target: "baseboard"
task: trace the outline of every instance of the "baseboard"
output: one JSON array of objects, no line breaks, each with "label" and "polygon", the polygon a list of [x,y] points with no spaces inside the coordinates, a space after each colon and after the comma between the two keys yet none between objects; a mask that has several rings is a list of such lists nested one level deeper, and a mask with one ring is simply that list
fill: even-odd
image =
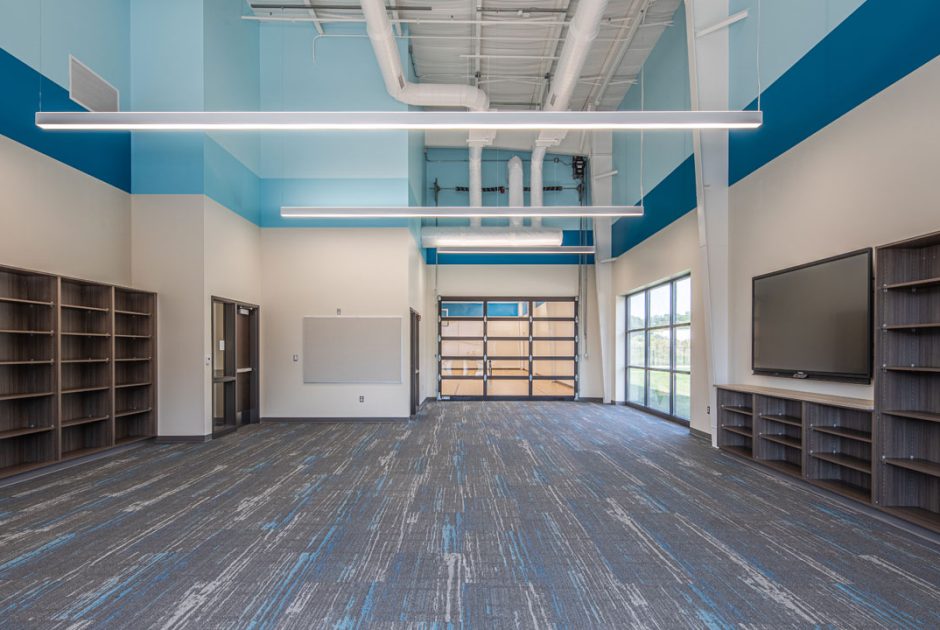
[{"label": "baseboard", "polygon": [[161,444],[184,443],[203,443],[212,441],[213,437],[210,433],[209,435],[164,435],[155,437],[155,442]]},{"label": "baseboard", "polygon": [[705,432],[691,427],[689,429],[690,435],[696,438],[701,440],[706,441],[710,444],[712,439],[711,434]]},{"label": "baseboard", "polygon": [[366,423],[405,422],[411,421],[411,417],[265,417],[260,420],[263,423]]},{"label": "baseboard", "polygon": [[603,404],[604,401],[602,397],[579,397],[576,402],[597,403]]}]

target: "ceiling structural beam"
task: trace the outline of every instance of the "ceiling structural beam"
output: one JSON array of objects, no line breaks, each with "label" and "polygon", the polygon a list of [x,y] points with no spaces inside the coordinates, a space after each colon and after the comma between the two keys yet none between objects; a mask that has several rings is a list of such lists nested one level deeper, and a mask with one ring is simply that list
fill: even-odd
[{"label": "ceiling structural beam", "polygon": [[37,112],[34,119],[38,127],[48,130],[97,131],[277,131],[282,130],[317,131],[436,130],[480,130],[493,132],[515,130],[563,131],[580,130],[610,130],[614,131],[688,129],[753,129],[762,125],[762,111],[590,111],[586,112],[565,110],[536,112],[496,111],[296,112],[292,111],[244,112]]},{"label": "ceiling structural beam", "polygon": [[446,246],[437,249],[437,254],[461,254],[480,255],[505,254],[522,255],[526,254],[533,255],[561,254],[578,255],[595,255],[596,249],[592,246],[559,246],[509,247],[493,246],[489,247],[455,246]]},{"label": "ceiling structural beam", "polygon": [[553,60],[558,58],[557,56],[537,55],[526,55],[504,54],[460,54],[459,57],[469,59],[494,59],[517,60]]},{"label": "ceiling structural beam", "polygon": [[[472,80],[475,86],[480,85],[482,67],[481,63],[482,43],[482,28],[480,23],[473,25],[473,33],[474,39],[473,48],[475,57],[473,64],[473,71]],[[480,20],[482,16],[481,12],[483,0],[471,0],[476,19]]]},{"label": "ceiling structural beam", "polygon": [[531,207],[490,206],[484,207],[466,206],[428,207],[294,207],[281,207],[280,216],[286,218],[351,219],[402,218],[517,218],[540,217],[566,218],[593,217],[634,217],[643,216],[643,208],[638,206],[555,206],[535,208]]},{"label": "ceiling structural beam", "polygon": [[[320,22],[314,22],[314,26],[316,31],[319,36],[325,35],[325,30]],[[317,18],[317,13],[313,8],[309,8],[307,12],[310,17]],[[310,5],[310,0],[304,0],[305,7]]]},{"label": "ceiling structural beam", "polygon": [[624,23],[617,37],[621,40],[620,44],[611,47],[603,65],[601,73],[603,80],[592,88],[588,96],[586,104],[590,104],[594,107],[600,107],[613,78],[619,70],[625,56],[636,36],[638,29],[642,27],[645,15],[654,0],[636,0],[639,4],[639,9],[632,17],[629,23]]},{"label": "ceiling structural beam", "polygon": [[[568,26],[571,22],[554,20],[544,20],[540,18],[488,20],[482,19],[459,19],[425,18],[420,17],[416,18],[401,18],[391,21],[403,24],[434,25],[468,25],[479,24],[484,27],[497,26],[519,26],[545,28],[551,28],[559,26]],[[335,17],[320,17],[316,18],[300,15],[263,16],[255,15],[244,15],[241,19],[250,21],[273,22],[319,22],[323,24],[338,23],[347,23],[358,24],[365,23],[365,19],[356,17],[347,18]],[[622,18],[606,18],[604,24],[610,26],[620,25]]]},{"label": "ceiling structural beam", "polygon": [[[536,103],[536,108],[540,110],[544,109],[544,102],[549,90],[551,77],[553,72],[555,63],[560,57],[561,51],[565,40],[563,27],[559,27],[555,33],[556,37],[554,42],[546,40],[546,54],[552,53],[548,64],[542,67],[542,78],[538,87],[538,93],[533,95],[533,99]],[[570,16],[571,2],[567,1],[564,11],[566,20],[570,22]]]},{"label": "ceiling structural beam", "polygon": [[749,14],[747,9],[746,9],[728,17],[728,18],[696,32],[696,37],[700,38],[721,30],[747,18]]},{"label": "ceiling structural beam", "polygon": [[[253,3],[249,5],[254,10],[304,10],[308,9],[319,10],[348,10],[360,12],[361,10],[359,5],[335,4],[319,3],[315,4],[305,2],[304,4],[290,3],[271,3],[257,4]],[[433,7],[429,6],[411,6],[404,8],[398,7],[393,4],[385,7],[389,11],[403,10],[412,11],[434,11]]]}]

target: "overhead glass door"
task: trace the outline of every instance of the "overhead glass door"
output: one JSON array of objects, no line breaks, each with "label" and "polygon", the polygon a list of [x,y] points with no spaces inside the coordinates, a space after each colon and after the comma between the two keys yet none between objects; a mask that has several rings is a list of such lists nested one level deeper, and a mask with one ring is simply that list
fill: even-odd
[{"label": "overhead glass door", "polygon": [[439,302],[439,392],[442,399],[575,399],[577,387],[577,298],[441,298]]}]

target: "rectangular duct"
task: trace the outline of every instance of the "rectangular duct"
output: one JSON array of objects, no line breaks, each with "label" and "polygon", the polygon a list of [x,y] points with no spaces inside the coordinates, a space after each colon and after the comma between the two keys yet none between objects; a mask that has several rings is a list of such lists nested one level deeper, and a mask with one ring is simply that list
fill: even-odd
[{"label": "rectangular duct", "polygon": [[119,91],[87,66],[82,63],[70,54],[69,59],[69,97],[75,102],[92,112],[116,112],[120,110],[119,99]]}]

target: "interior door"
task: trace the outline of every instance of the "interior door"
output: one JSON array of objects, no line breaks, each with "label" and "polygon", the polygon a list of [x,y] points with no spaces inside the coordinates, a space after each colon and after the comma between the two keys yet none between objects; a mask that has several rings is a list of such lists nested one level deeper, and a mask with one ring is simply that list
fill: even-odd
[{"label": "interior door", "polygon": [[212,299],[212,327],[213,349],[212,353],[213,413],[213,435],[220,435],[233,430],[237,427],[236,396],[235,315],[235,308],[234,304]]},{"label": "interior door", "polygon": [[416,415],[420,401],[420,315],[412,309],[411,313],[410,332],[411,330],[410,357],[411,389],[411,398],[410,413],[412,416]]}]

